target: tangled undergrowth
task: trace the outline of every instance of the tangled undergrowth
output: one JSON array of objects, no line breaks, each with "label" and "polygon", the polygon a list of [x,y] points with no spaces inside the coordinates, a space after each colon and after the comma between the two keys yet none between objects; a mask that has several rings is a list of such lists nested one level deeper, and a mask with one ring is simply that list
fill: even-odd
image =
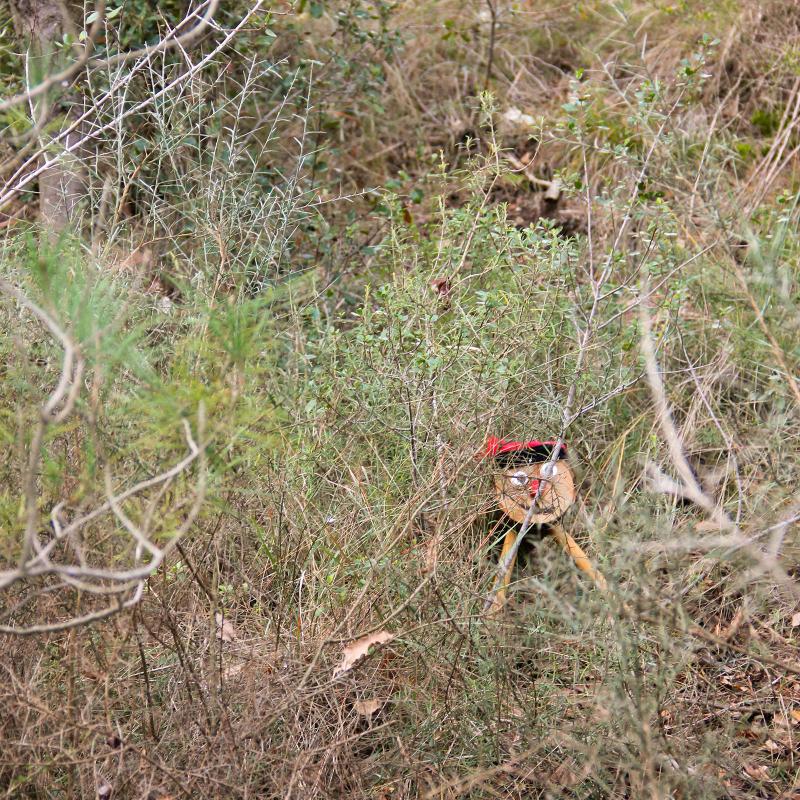
[{"label": "tangled undergrowth", "polygon": [[[793,3],[608,4],[393,3],[350,0],[255,14],[236,41],[158,101],[94,140],[82,217],[59,241],[40,236],[24,194],[3,228],[0,355],[0,631],[0,784],[6,797],[231,798],[798,798],[800,721],[798,479],[800,475],[797,195],[800,18]],[[476,456],[489,434],[520,438],[564,437],[581,486],[564,525],[598,561],[610,584],[606,595],[592,588],[549,540],[529,535],[501,616],[484,613],[498,551],[491,463]],[[98,126],[158,91],[183,65],[163,53],[113,95],[113,76],[96,76]],[[232,28],[248,9],[236,3],[223,24]]]}]

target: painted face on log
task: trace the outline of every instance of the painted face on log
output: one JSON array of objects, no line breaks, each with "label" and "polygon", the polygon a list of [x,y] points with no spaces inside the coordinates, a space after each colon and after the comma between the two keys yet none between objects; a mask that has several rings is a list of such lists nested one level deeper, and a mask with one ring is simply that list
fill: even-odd
[{"label": "painted face on log", "polygon": [[576,495],[574,475],[567,461],[561,458],[554,463],[544,462],[524,463],[509,466],[494,477],[499,507],[516,522],[523,522],[531,505],[535,502],[535,509],[531,519],[532,524],[545,524],[559,519],[574,501]]}]

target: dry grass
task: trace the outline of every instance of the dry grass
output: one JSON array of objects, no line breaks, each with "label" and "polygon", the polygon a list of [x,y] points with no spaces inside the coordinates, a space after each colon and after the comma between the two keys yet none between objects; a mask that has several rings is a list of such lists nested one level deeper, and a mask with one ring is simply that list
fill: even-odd
[{"label": "dry grass", "polygon": [[[207,95],[238,82],[244,99],[276,91],[268,78],[240,81],[239,65],[202,80],[163,117],[143,126],[156,141],[143,166],[121,159],[132,207],[108,242],[69,251],[101,266],[129,241],[152,249],[114,277],[114,296],[125,300],[116,351],[85,348],[100,413],[87,402],[47,441],[39,495],[43,511],[69,494],[70,514],[97,500],[93,458],[113,466],[120,481],[151,474],[180,450],[178,415],[191,419],[201,399],[208,413],[208,494],[198,522],[149,581],[141,604],[100,624],[36,637],[5,636],[0,667],[0,786],[8,797],[218,798],[800,798],[797,746],[800,728],[798,476],[796,161],[799,92],[794,67],[800,28],[793,3],[672,7],[588,4],[410,3],[386,13],[406,42],[391,55],[372,40],[349,52],[353,71],[342,73],[331,53],[351,42],[335,25],[333,11],[276,21],[275,58],[319,60],[311,101],[287,78],[284,105],[267,136],[254,105],[241,118],[242,163],[254,152],[257,168],[200,159],[179,137],[229,122],[228,112],[198,122]],[[564,525],[599,562],[611,585],[607,596],[591,589],[548,538],[528,537],[501,617],[483,614],[501,534],[493,514],[492,466],[473,457],[486,434],[550,437],[563,432],[580,479],[579,498]],[[3,558],[14,563],[27,426],[57,373],[58,354],[31,321],[5,300],[0,312],[17,339],[3,345],[1,443]],[[91,596],[47,582],[3,596],[2,624],[65,619],[92,608]],[[22,245],[9,233],[3,273],[48,299]],[[343,675],[334,672],[349,641],[384,629],[393,636]],[[154,501],[165,536],[180,523],[181,485]],[[92,552],[113,558],[114,528],[93,531]],[[678,496],[684,455],[701,497]],[[565,189],[555,208],[546,205],[542,189],[557,175]],[[656,380],[643,377],[655,364],[675,428],[666,425]],[[525,128],[503,116],[510,107],[536,119]],[[506,149],[527,167],[526,179],[501,155]],[[80,315],[66,300],[51,313]],[[648,363],[647,325],[657,346]]]}]

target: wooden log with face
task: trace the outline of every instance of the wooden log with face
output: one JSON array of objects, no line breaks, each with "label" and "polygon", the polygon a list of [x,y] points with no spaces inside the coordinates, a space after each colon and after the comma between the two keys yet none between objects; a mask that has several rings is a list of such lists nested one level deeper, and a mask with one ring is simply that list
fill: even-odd
[{"label": "wooden log with face", "polygon": [[566,459],[561,458],[554,462],[546,461],[512,464],[495,476],[495,486],[499,508],[515,522],[522,523],[525,519],[532,504],[536,506],[529,522],[534,525],[548,524],[557,521],[575,501],[576,494],[574,474]]},{"label": "wooden log with face", "polygon": [[[566,446],[562,444],[558,456],[552,459],[558,442],[552,441],[515,442],[492,437],[487,441],[485,455],[494,458],[499,468],[494,480],[498,506],[510,519],[523,524],[530,512],[529,525],[547,526],[547,531],[573,560],[576,566],[590,577],[600,589],[606,589],[606,583],[601,573],[595,569],[577,542],[556,523],[576,500],[575,475],[566,459]],[[514,563],[513,558],[505,573],[499,577],[492,605],[493,611],[502,608]],[[501,565],[513,547],[518,534],[513,529],[506,534],[500,559]]]}]

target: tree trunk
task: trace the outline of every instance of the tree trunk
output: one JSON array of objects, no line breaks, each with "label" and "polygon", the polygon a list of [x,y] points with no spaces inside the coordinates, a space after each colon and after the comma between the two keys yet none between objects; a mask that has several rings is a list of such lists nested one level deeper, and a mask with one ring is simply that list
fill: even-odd
[{"label": "tree trunk", "polygon": [[[27,51],[26,70],[30,83],[35,84],[58,69],[63,58],[55,43],[63,40],[64,33],[76,34],[66,7],[58,0],[10,0],[15,27]],[[48,147],[48,157],[51,158],[61,152],[61,156],[53,166],[42,173],[39,179],[39,212],[44,225],[50,235],[56,235],[75,220],[77,204],[85,193],[85,186],[79,157],[75,153],[66,154],[63,148],[73,143],[80,136],[79,131],[75,131],[62,143]],[[34,119],[48,118],[59,111],[49,107],[49,101],[46,94],[34,100]],[[40,137],[40,146],[47,147],[51,139],[43,133]]]}]

